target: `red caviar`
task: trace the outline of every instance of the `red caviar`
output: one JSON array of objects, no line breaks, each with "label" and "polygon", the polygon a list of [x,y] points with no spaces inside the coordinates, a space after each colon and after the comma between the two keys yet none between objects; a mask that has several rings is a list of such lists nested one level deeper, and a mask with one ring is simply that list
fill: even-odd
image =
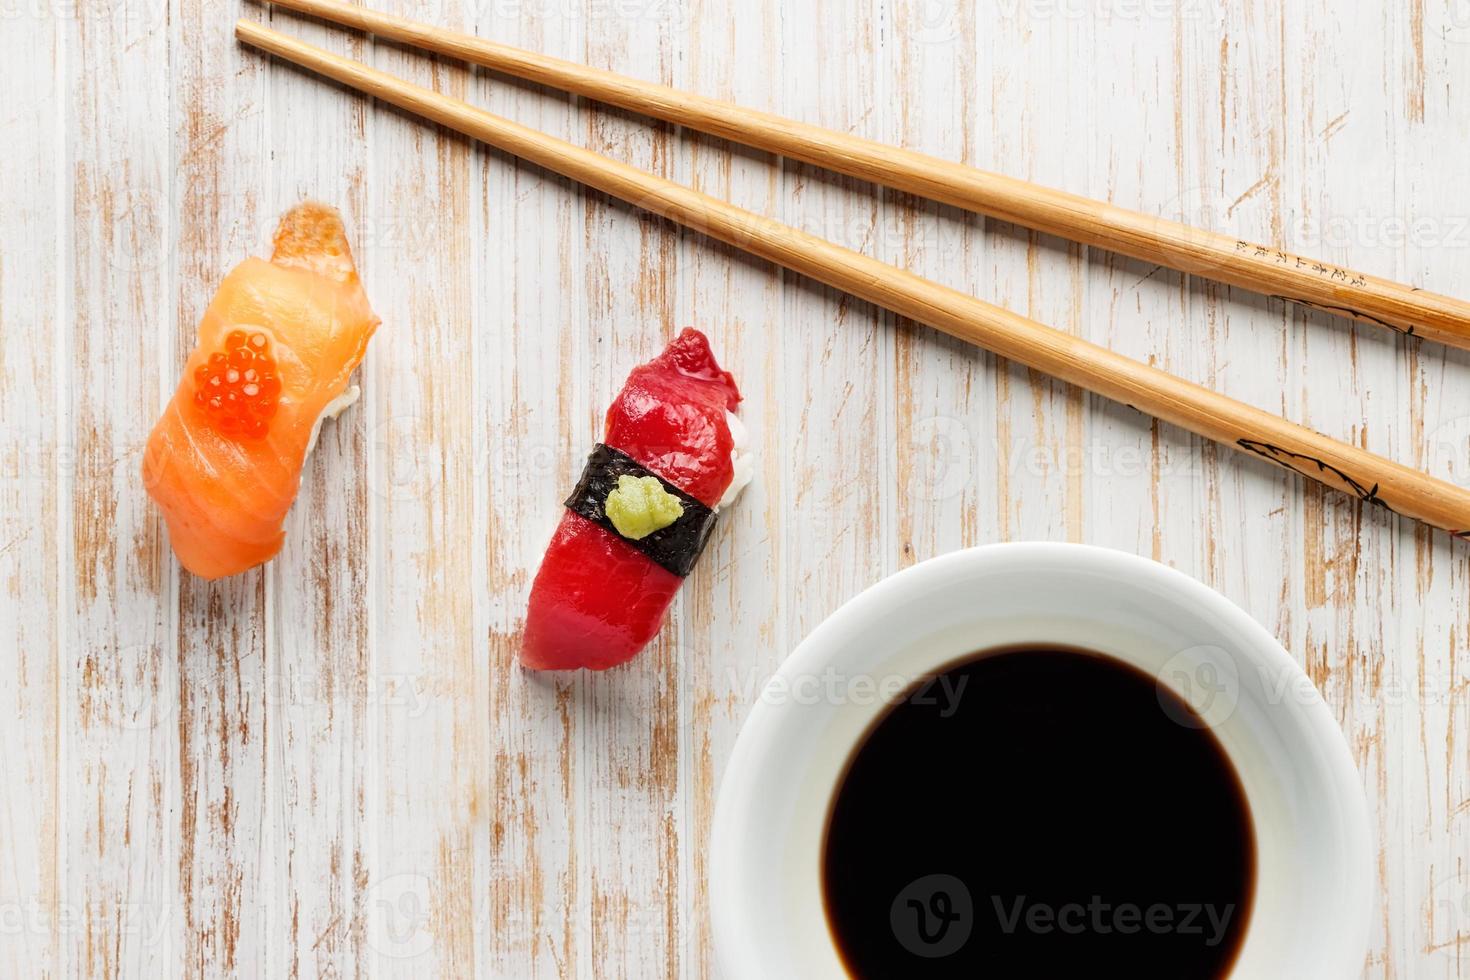
[{"label": "red caviar", "polygon": [[207,363],[197,366],[194,375],[195,385],[194,402],[205,414],[213,428],[226,437],[260,439],[268,432],[269,420],[277,411],[281,386],[267,336],[263,333],[234,330],[228,334],[223,349],[210,354]]}]

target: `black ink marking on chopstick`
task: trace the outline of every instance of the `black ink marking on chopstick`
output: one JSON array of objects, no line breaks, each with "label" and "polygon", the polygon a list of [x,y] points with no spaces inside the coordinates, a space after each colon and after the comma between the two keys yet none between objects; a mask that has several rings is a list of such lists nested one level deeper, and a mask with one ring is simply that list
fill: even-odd
[{"label": "black ink marking on chopstick", "polygon": [[1318,472],[1334,477],[1362,501],[1393,510],[1378,495],[1380,485],[1376,483],[1369,489],[1338,468],[1316,457],[1287,450],[1265,443],[1248,439],[1241,439],[1236,443],[1241,447],[1273,462],[1299,472],[1304,472],[1312,466],[1316,467]]},{"label": "black ink marking on chopstick", "polygon": [[1238,240],[1235,246],[1236,253],[1299,270],[1307,270],[1320,277],[1325,278],[1349,287],[1360,288],[1369,285],[1366,275],[1339,266],[1329,265],[1320,261],[1292,254],[1280,249]]},{"label": "black ink marking on chopstick", "polygon": [[1325,304],[1288,296],[1278,296],[1272,298],[1295,303],[1320,311],[1378,325],[1389,329],[1406,336],[1415,336],[1415,327],[1411,325],[1407,327],[1403,327],[1383,319],[1370,315],[1349,307]]}]

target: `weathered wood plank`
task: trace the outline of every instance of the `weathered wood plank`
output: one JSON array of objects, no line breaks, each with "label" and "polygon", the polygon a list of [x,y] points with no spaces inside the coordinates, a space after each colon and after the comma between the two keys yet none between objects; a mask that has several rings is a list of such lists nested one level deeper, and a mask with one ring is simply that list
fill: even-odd
[{"label": "weathered wood plank", "polygon": [[0,31],[0,58],[10,105],[0,116],[0,142],[12,149],[0,158],[0,308],[0,543],[0,667],[9,681],[0,688],[0,776],[9,798],[0,815],[0,906],[6,921],[0,936],[0,973],[9,976],[59,976],[63,965],[58,928],[63,896],[57,857],[64,837],[61,773],[66,740],[59,725],[64,644],[69,643],[64,529],[75,442],[63,428],[68,408],[62,352],[68,349],[64,292],[67,273],[57,262],[70,209],[70,190],[55,175],[65,172],[63,149],[67,123],[62,26],[55,17],[35,15]]},{"label": "weathered wood plank", "polygon": [[[1408,779],[1408,792],[1385,799],[1380,806],[1412,833],[1406,845],[1382,858],[1402,869],[1402,884],[1387,891],[1384,902],[1402,922],[1399,942],[1381,958],[1398,955],[1397,976],[1462,978],[1470,969],[1470,663],[1466,653],[1470,640],[1470,553],[1420,529],[1399,526],[1391,575],[1380,586],[1389,603],[1375,602],[1361,617],[1384,642],[1384,656],[1392,667],[1382,688],[1400,735],[1393,765]],[[1465,263],[1470,256],[1470,211],[1461,192],[1455,164],[1446,158],[1447,134],[1470,128],[1470,102],[1464,95],[1465,63],[1470,54],[1470,19],[1462,5],[1411,3],[1398,22],[1401,41],[1394,46],[1403,77],[1404,105],[1396,139],[1396,208],[1367,223],[1382,250],[1396,254],[1395,271],[1423,287],[1462,294],[1469,290]],[[1470,413],[1461,395],[1470,357],[1429,344],[1407,343],[1378,389],[1397,393],[1398,423],[1391,432],[1376,431],[1402,457],[1470,486]]]},{"label": "weathered wood plank", "polygon": [[[471,184],[475,154],[468,142],[400,114],[375,110],[369,128],[373,155],[367,175],[366,213],[388,228],[418,228],[429,214],[438,222],[423,248],[367,247],[364,259],[377,289],[372,299],[383,321],[366,381],[373,435],[371,489],[373,600],[371,668],[376,694],[368,727],[375,758],[367,798],[372,856],[367,885],[367,941],[374,955],[370,971],[384,976],[473,975],[479,964],[476,910],[483,907],[485,881],[476,860],[488,831],[484,784],[487,737],[484,645],[470,634],[478,595],[472,589],[476,553],[485,546],[475,539],[474,405],[480,400],[473,363],[474,213]],[[464,66],[373,42],[368,56],[384,69],[463,98],[468,92],[469,72]],[[464,29],[468,15],[456,4],[435,8],[435,22]]]},{"label": "weathered wood plank", "polygon": [[[276,847],[280,828],[272,815],[269,758],[275,737],[269,704],[277,698],[275,654],[269,641],[271,580],[277,565],[216,582],[204,582],[170,562],[177,588],[179,798],[175,804],[180,856],[177,873],[182,897],[182,949],[175,968],[190,976],[284,973],[289,917],[279,866],[287,859]],[[271,182],[263,61],[241,54],[227,33],[218,29],[218,9],[206,3],[181,2],[170,21],[172,79],[180,96],[173,101],[174,219],[171,226],[177,246],[176,323],[170,340],[167,382],[170,389],[195,341],[198,322],[224,275],[248,255],[266,255],[275,217],[266,200]],[[287,524],[288,541],[295,536],[294,512]]]},{"label": "weathered wood plank", "polygon": [[[985,500],[997,455],[993,447],[993,357],[918,324],[900,321],[894,325],[894,468],[882,475],[893,483],[900,564],[907,565],[962,546],[983,543],[981,515],[995,513]],[[908,0],[892,5],[892,52],[886,60],[883,104],[891,107],[878,122],[880,139],[949,159],[987,166],[991,161],[977,159],[990,128],[969,107],[979,102],[990,81],[976,72],[978,35],[972,11]],[[885,191],[885,213],[873,254],[940,282],[988,299],[994,296],[993,282],[982,275],[986,241],[984,217]]]},{"label": "weathered wood plank", "polygon": [[64,171],[70,191],[67,257],[69,319],[63,322],[67,433],[77,452],[69,490],[66,636],[58,727],[65,738],[63,780],[62,906],[74,917],[61,931],[62,972],[89,976],[154,975],[173,968],[180,939],[180,867],[191,866],[179,841],[176,796],[182,763],[177,695],[180,683],[170,611],[171,569],[161,526],[139,484],[141,449],[154,418],[173,387],[174,296],[170,241],[172,172],[167,11],[163,4],[131,3],[112,8],[55,8],[63,37],[60,67],[69,107]]},{"label": "weathered wood plank", "polygon": [[[368,731],[368,712],[385,703],[415,708],[416,687],[399,689],[374,672],[369,644],[372,576],[369,521],[369,454],[374,447],[370,400],[364,400],[324,428],[308,463],[283,552],[267,574],[264,800],[267,842],[258,859],[267,901],[251,912],[260,925],[251,934],[264,973],[308,978],[370,975],[374,970],[365,925],[375,858],[367,845],[367,781],[377,755]],[[263,227],[304,198],[318,198],[341,209],[370,302],[391,289],[398,255],[428,245],[418,219],[402,224],[370,213],[367,200],[369,103],[297,71],[265,66],[255,53],[236,49],[225,58],[260,66],[266,82],[261,97],[261,145],[276,150],[260,219]],[[278,27],[356,59],[369,53],[366,38],[282,14]],[[369,389],[378,352],[375,341],[355,383]],[[331,134],[308,144],[312,152],[298,150],[305,134]],[[381,331],[403,331],[404,323],[385,323]]]},{"label": "weathered wood plank", "polygon": [[[591,436],[585,425],[596,396],[586,377],[573,371],[573,345],[589,341],[583,271],[585,208],[581,196],[564,181],[496,154],[479,153],[474,171],[482,203],[476,210],[477,268],[475,351],[480,397],[475,416],[477,540],[488,601],[478,604],[474,635],[487,637],[489,723],[483,757],[487,775],[479,813],[489,830],[488,883],[482,898],[488,972],[494,976],[565,977],[590,976],[590,910],[583,834],[588,820],[580,761],[578,679],[546,676],[520,670],[516,658],[531,582],[560,512],[559,502],[576,479]],[[565,97],[496,79],[475,89],[480,104],[549,133],[581,141],[585,116]],[[563,18],[526,18],[511,10],[486,12],[476,26],[480,33],[534,49],[576,56],[583,36],[578,20]]]},{"label": "weathered wood plank", "polygon": [[[684,589],[675,663],[679,673],[679,810],[680,844],[679,975],[692,978],[716,975],[710,923],[708,839],[722,769],[749,704],[784,655],[772,641],[783,607],[778,501],[788,474],[777,438],[783,376],[778,367],[787,332],[779,274],[699,235],[680,236],[675,329],[690,324],[706,332],[722,365],[735,374],[744,400],[740,412],[757,455],[757,475],[733,506],[721,513],[719,530]],[[691,7],[676,37],[685,54],[677,60],[673,84],[750,105],[779,110],[785,60],[780,45],[780,19],[775,8],[752,9],[733,0],[706,0]],[[780,160],[683,131],[674,144],[677,180],[767,216],[780,216],[784,201]],[[768,71],[742,72],[740,51],[765,51]],[[709,23],[730,24],[727,32],[700,29]]]},{"label": "weathered wood plank", "polygon": [[[1082,43],[1086,22],[1020,5],[1015,16],[993,19],[977,37],[979,63],[985,65],[991,84],[983,134],[984,167],[1058,187],[1077,187],[1085,179],[1084,158],[1074,151],[1075,130],[1067,124],[1072,114],[1082,115],[1087,89],[1075,52]],[[1078,539],[1083,533],[1080,470],[1067,466],[1068,446],[1081,443],[1083,402],[1081,393],[1034,371],[1001,360],[988,372],[993,388],[994,429],[987,439],[995,447],[994,461],[982,464],[981,474],[993,474],[995,491],[981,494],[992,501],[993,540]],[[986,280],[994,291],[989,299],[1063,331],[1078,332],[1083,290],[1081,248],[1021,228],[987,221]]]},{"label": "weathered wood plank", "polygon": [[[1378,509],[1362,507],[1333,495],[1291,487],[1301,514],[1301,551],[1293,554],[1291,621],[1279,634],[1319,687],[1339,718],[1358,763],[1378,841],[1379,909],[1367,968],[1372,976],[1418,976],[1404,942],[1415,915],[1389,898],[1405,890],[1411,845],[1396,802],[1414,797],[1423,771],[1413,761],[1412,735],[1419,706],[1385,697],[1410,663],[1387,632],[1397,600],[1388,587],[1414,531]],[[1298,58],[1280,54],[1281,104],[1274,130],[1276,195],[1283,235],[1306,233],[1323,240],[1311,244],[1313,255],[1401,278],[1401,257],[1370,235],[1335,233],[1343,217],[1353,214],[1388,216],[1398,212],[1404,200],[1396,174],[1396,133],[1404,126],[1403,80],[1393,67],[1399,56],[1392,44],[1370,51],[1352,45],[1356,36],[1403,37],[1399,11],[1364,9],[1315,18],[1303,11],[1281,19],[1283,52],[1304,48],[1315,55],[1310,73]],[[1405,431],[1407,402],[1396,383],[1410,354],[1386,332],[1291,309],[1287,329],[1289,409],[1306,423],[1391,456],[1408,457],[1412,443],[1397,436]],[[1326,144],[1321,135],[1342,112],[1350,112]],[[1342,88],[1343,77],[1357,78],[1349,97]],[[1369,400],[1373,391],[1392,394],[1381,402]]]},{"label": "weathered wood plank", "polygon": [[[10,112],[0,114],[0,185],[0,418],[0,619],[15,680],[0,701],[12,804],[0,824],[0,916],[42,912],[16,932],[0,917],[0,973],[19,975],[711,976],[706,847],[723,762],[762,679],[833,608],[891,570],[965,545],[1010,539],[1082,540],[1154,556],[1215,586],[1265,624],[1309,670],[1350,737],[1374,814],[1381,895],[1367,977],[1462,977],[1470,963],[1470,615],[1466,548],[718,247],[234,47],[222,12],[201,0],[133,0],[123,5],[29,5],[0,35]],[[829,0],[803,5],[715,0],[497,4],[384,0],[376,6],[923,150],[1456,293],[1470,292],[1457,143],[1470,121],[1462,84],[1470,30],[1453,0],[1375,8],[1310,1],[1149,5]],[[1470,482],[1470,415],[1454,396],[1470,357],[893,194],[250,5],[245,14],[951,284],[1397,458]],[[323,434],[280,558],[266,569],[211,586],[179,573],[136,477],[139,450],[221,274],[262,245],[276,214],[305,195],[343,207],[382,327],[363,372],[364,402]],[[656,645],[630,667],[600,677],[531,676],[513,664],[530,581],[566,492],[624,374],[687,323],[703,328],[742,383],[761,464],[756,486],[726,520]]]},{"label": "weathered wood plank", "polygon": [[[779,490],[780,596],[785,609],[772,640],[783,654],[833,609],[898,565],[889,524],[892,491],[874,473],[891,470],[893,318],[858,300],[783,272],[782,341],[777,351],[779,393],[762,423],[772,428],[783,471]],[[870,70],[880,39],[868,5],[826,0],[783,16],[781,47],[792,55],[783,73],[780,112],[825,126],[876,137],[876,80]],[[814,167],[786,163],[776,213],[781,220],[861,250],[872,251],[880,203],[871,186]]]},{"label": "weathered wood plank", "polygon": [[[681,893],[681,830],[677,797],[681,739],[679,705],[680,631],[687,595],[672,610],[672,622],[642,655],[622,670],[580,678],[572,698],[582,717],[577,733],[582,785],[578,806],[588,923],[585,951],[591,976],[676,976],[680,969]],[[633,365],[654,356],[678,328],[675,305],[681,265],[676,249],[680,231],[601,196],[583,193],[585,202],[583,287],[588,295],[584,318],[572,324],[571,358],[563,380],[586,399],[574,401],[570,432],[575,446],[572,464],[602,432],[604,411]],[[628,8],[588,7],[581,12],[581,60],[667,83],[672,77],[672,36],[660,17],[676,12],[671,6],[633,4]],[[671,127],[595,107],[585,114],[585,127],[574,139],[583,145],[663,176],[675,176]]]}]

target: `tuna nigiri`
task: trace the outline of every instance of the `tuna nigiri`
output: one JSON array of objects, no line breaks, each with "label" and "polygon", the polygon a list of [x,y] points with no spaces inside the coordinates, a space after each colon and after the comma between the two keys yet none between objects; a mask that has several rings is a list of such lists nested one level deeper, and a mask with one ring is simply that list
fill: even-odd
[{"label": "tuna nigiri", "polygon": [[569,500],[533,584],[521,650],[521,662],[532,669],[606,669],[631,659],[656,635],[671,601],[709,536],[717,509],[733,500],[750,477],[751,462],[743,447],[744,430],[734,412],[741,398],[733,377],[719,367],[702,332],[687,328],[655,359],[634,369],[607,414],[604,440],[591,454],[582,478]]},{"label": "tuna nigiri", "polygon": [[272,558],[283,545],[283,522],[299,488],[302,469],[324,417],[334,416],[356,399],[359,390],[347,386],[378,323],[358,278],[339,213],[321,204],[303,203],[284,215],[275,234],[271,260],[248,258],[225,277],[202,319],[179,386],[149,438],[143,461],[144,486],[164,514],[174,552],[187,570],[209,580],[238,573]]}]

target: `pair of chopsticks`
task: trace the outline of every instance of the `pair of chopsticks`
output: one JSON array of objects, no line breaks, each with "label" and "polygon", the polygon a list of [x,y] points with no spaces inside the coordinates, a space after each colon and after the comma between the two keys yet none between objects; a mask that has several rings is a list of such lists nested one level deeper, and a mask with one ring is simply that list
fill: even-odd
[{"label": "pair of chopsticks", "polygon": [[[1470,492],[1009,311],[699,192],[557,139],[251,22],[239,21],[235,32],[243,42],[817,281],[1230,447],[1246,451],[1344,492],[1459,536],[1470,537]],[[886,185],[1189,272],[1206,272],[1218,279],[1470,349],[1470,305],[1360,274],[959,165],[348,5],[337,0],[267,0],[286,8]]]}]

